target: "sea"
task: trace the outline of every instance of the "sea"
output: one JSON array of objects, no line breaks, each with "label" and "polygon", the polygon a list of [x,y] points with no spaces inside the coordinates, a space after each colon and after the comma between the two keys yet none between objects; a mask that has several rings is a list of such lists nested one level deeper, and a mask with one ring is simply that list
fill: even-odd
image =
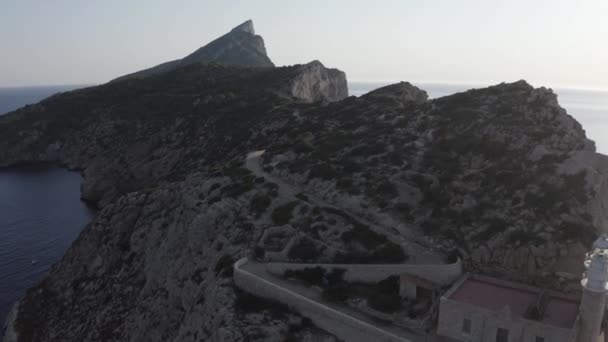
[{"label": "sea", "polygon": [[[80,186],[82,179],[78,173],[55,167],[42,165],[18,168],[0,169],[0,322],[3,322],[12,304],[22,296],[26,290],[39,282],[53,265],[59,261],[67,249],[94,215],[93,211],[80,201]],[[589,138],[595,141],[598,152],[608,154],[608,91],[585,89],[555,88],[560,104],[576,119],[582,124]],[[9,112],[27,104],[35,103],[53,94],[77,88],[82,86],[48,86],[46,87],[0,88],[0,115]],[[449,84],[412,82],[417,86],[426,91],[432,99],[475,88],[483,87],[485,85]],[[394,82],[349,82],[349,91],[351,95],[359,96],[374,89],[387,85]]]},{"label": "sea", "polygon": [[[22,296],[27,289],[37,284],[54,264],[59,261],[67,249],[94,215],[93,211],[80,201],[80,185],[82,180],[79,173],[47,165],[39,165],[17,168],[0,169],[0,331],[7,314],[14,302]],[[73,89],[80,86],[47,86],[23,88],[0,88],[0,115],[28,104],[35,103],[53,94]]]}]

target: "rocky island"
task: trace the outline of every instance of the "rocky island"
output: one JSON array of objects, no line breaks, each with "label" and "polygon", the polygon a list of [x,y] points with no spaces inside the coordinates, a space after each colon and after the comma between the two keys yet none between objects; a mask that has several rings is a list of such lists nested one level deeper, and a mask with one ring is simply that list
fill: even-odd
[{"label": "rocky island", "polygon": [[577,292],[584,256],[606,222],[608,158],[595,152],[594,143],[586,138],[584,129],[559,104],[551,89],[535,88],[522,80],[429,100],[425,91],[403,82],[378,89],[360,97],[348,96],[346,74],[317,62],[276,68],[266,54],[263,41],[249,21],[184,58],[118,78],[103,85],[60,94],[0,117],[0,166],[49,162],[82,172],[82,198],[98,207],[99,212],[44,280],[15,305],[7,322],[3,341],[332,341],[333,337],[286,307],[248,295],[237,289],[232,278],[234,262],[247,255],[265,261],[374,264],[443,262],[457,255],[466,270],[566,292]]}]

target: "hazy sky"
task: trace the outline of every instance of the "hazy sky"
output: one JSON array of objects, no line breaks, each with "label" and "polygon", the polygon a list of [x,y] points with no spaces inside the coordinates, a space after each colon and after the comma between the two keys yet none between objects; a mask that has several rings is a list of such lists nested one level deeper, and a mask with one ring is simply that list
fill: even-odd
[{"label": "hazy sky", "polygon": [[278,65],[297,64],[319,59],[326,65],[344,70],[350,80],[398,80],[444,82],[489,83],[527,79],[535,85],[608,88],[608,0],[493,0],[347,1],[313,0],[297,1],[275,0],[210,1],[198,0],[112,0],[94,1],[72,0],[0,0],[0,86],[21,86],[25,85],[102,83],[120,75],[184,56],[249,18],[253,19],[257,33],[263,36],[271,59]]}]

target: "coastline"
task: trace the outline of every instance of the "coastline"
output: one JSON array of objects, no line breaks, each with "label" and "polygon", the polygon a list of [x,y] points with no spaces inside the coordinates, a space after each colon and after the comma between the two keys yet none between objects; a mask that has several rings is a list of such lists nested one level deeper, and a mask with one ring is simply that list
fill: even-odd
[{"label": "coastline", "polygon": [[2,342],[14,342],[18,341],[18,335],[15,329],[15,323],[19,308],[20,301],[16,301],[11,309],[8,314],[3,324],[2,334],[3,334],[2,338]]}]

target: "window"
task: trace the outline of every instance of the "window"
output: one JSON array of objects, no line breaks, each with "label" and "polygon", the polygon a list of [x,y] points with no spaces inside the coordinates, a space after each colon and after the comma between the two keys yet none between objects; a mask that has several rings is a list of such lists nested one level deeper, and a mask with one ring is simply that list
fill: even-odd
[{"label": "window", "polygon": [[471,327],[472,323],[470,319],[464,319],[463,321],[462,328],[462,332],[468,334],[472,333],[471,332]]},{"label": "window", "polygon": [[496,342],[508,342],[509,340],[509,331],[506,329],[502,328],[498,328],[497,330],[496,337]]},{"label": "window", "polygon": [[535,339],[535,342],[545,342],[545,338],[543,337],[538,337],[538,335]]}]

